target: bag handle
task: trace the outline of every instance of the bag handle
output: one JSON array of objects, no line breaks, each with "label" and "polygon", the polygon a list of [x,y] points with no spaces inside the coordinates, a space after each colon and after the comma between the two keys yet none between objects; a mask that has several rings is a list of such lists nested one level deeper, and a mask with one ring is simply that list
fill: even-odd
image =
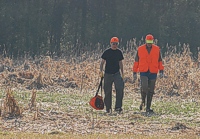
[{"label": "bag handle", "polygon": [[101,77],[101,80],[99,85],[95,96],[97,96],[100,88],[101,88],[101,97],[102,95],[102,85],[103,77]]}]

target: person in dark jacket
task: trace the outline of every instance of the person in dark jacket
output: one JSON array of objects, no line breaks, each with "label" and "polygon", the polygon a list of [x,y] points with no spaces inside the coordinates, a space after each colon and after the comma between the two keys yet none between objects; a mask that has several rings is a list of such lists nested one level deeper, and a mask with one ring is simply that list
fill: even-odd
[{"label": "person in dark jacket", "polygon": [[[124,58],[122,51],[119,48],[118,50],[119,40],[117,37],[113,37],[112,39],[111,37],[110,43],[111,47],[105,50],[102,55],[101,57],[102,59],[100,65],[100,77],[104,77],[104,92],[105,94],[104,101],[107,113],[111,113],[112,111],[112,85],[114,82],[116,92],[116,96],[115,109],[116,112],[121,113],[122,111],[122,104],[124,93],[124,87],[123,74],[124,76],[123,67],[123,63],[122,61]],[[105,71],[103,71],[104,63],[105,65]]]}]

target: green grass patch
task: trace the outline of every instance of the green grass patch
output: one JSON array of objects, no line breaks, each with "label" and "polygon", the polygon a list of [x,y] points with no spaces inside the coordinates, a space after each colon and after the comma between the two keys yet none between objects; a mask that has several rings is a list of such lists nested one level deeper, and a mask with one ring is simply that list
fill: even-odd
[{"label": "green grass patch", "polygon": [[[136,99],[130,96],[126,95],[123,102],[123,110],[124,110],[123,114],[118,115],[114,113],[110,115],[105,115],[105,110],[101,111],[97,111],[92,108],[89,104],[89,100],[95,94],[85,93],[60,93],[56,92],[52,93],[46,93],[38,90],[36,97],[36,102],[43,105],[39,108],[47,112],[52,108],[56,111],[60,110],[69,114],[83,118],[85,118],[90,121],[94,120],[95,122],[99,122],[103,121],[105,124],[107,120],[108,121],[115,122],[119,122],[123,126],[123,122],[127,127],[131,125],[138,124],[144,125],[151,124],[159,124],[166,128],[171,129],[174,123],[181,123],[185,125],[190,128],[200,127],[200,122],[196,120],[198,116],[197,117],[197,113],[200,113],[200,107],[197,102],[186,100],[182,101],[174,99],[169,100],[165,101],[160,101],[155,98],[153,101],[152,107],[155,111],[155,115],[149,117],[142,115],[140,111],[139,112],[140,99]],[[107,136],[107,133],[103,134],[98,134],[76,135],[69,133],[57,132],[53,132],[50,134],[34,134],[30,133],[24,134],[19,134],[19,138],[30,136],[30,138],[75,138],[147,138],[157,138],[157,136],[151,136],[127,134],[127,135],[123,134],[117,135],[112,134]],[[30,103],[30,100],[32,92],[13,92],[14,97],[19,103],[21,107],[26,106]],[[10,138],[15,137],[15,133],[1,132],[0,137]],[[112,103],[114,109],[115,101],[115,96],[113,95]],[[4,93],[1,92],[1,98],[5,97]],[[159,138],[166,138],[165,136],[159,136]],[[172,136],[172,138],[177,138],[177,136]],[[166,137],[170,138],[170,134],[169,136]]]},{"label": "green grass patch", "polygon": [[178,102],[174,100],[175,101],[169,101],[171,102],[167,101],[168,102],[160,101],[162,102],[158,101],[153,105],[153,106],[156,112],[160,113],[161,114],[168,114],[181,115],[185,115],[190,116],[192,114],[193,116],[193,113],[200,112],[200,105],[197,104],[199,103],[193,102]]}]

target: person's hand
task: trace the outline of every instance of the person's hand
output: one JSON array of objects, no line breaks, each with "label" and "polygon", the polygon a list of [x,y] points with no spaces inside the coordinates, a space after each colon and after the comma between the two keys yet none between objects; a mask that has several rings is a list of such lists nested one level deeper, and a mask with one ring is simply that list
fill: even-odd
[{"label": "person's hand", "polygon": [[137,73],[135,72],[133,72],[133,82],[135,82],[137,78]]},{"label": "person's hand", "polygon": [[164,77],[164,73],[163,70],[160,70],[159,73],[159,77],[162,78]]},{"label": "person's hand", "polygon": [[99,75],[102,79],[104,76],[103,71],[100,71],[99,74]]}]

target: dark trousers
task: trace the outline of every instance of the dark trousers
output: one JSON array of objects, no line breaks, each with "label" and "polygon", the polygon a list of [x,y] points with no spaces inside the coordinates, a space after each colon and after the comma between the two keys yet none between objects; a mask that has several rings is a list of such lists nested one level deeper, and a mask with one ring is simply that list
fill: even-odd
[{"label": "dark trousers", "polygon": [[105,73],[104,78],[104,94],[105,92],[104,102],[107,110],[110,109],[111,109],[112,105],[112,88],[113,82],[115,87],[116,92],[116,96],[115,109],[117,108],[121,108],[122,106],[122,102],[124,94],[124,82],[120,74],[120,72],[119,72],[115,74],[109,74]]},{"label": "dark trousers", "polygon": [[150,79],[146,76],[140,76],[141,82],[141,92],[142,104],[146,105],[145,104],[146,96],[147,98],[146,109],[150,110],[152,99],[154,92],[155,87],[156,79]]}]

